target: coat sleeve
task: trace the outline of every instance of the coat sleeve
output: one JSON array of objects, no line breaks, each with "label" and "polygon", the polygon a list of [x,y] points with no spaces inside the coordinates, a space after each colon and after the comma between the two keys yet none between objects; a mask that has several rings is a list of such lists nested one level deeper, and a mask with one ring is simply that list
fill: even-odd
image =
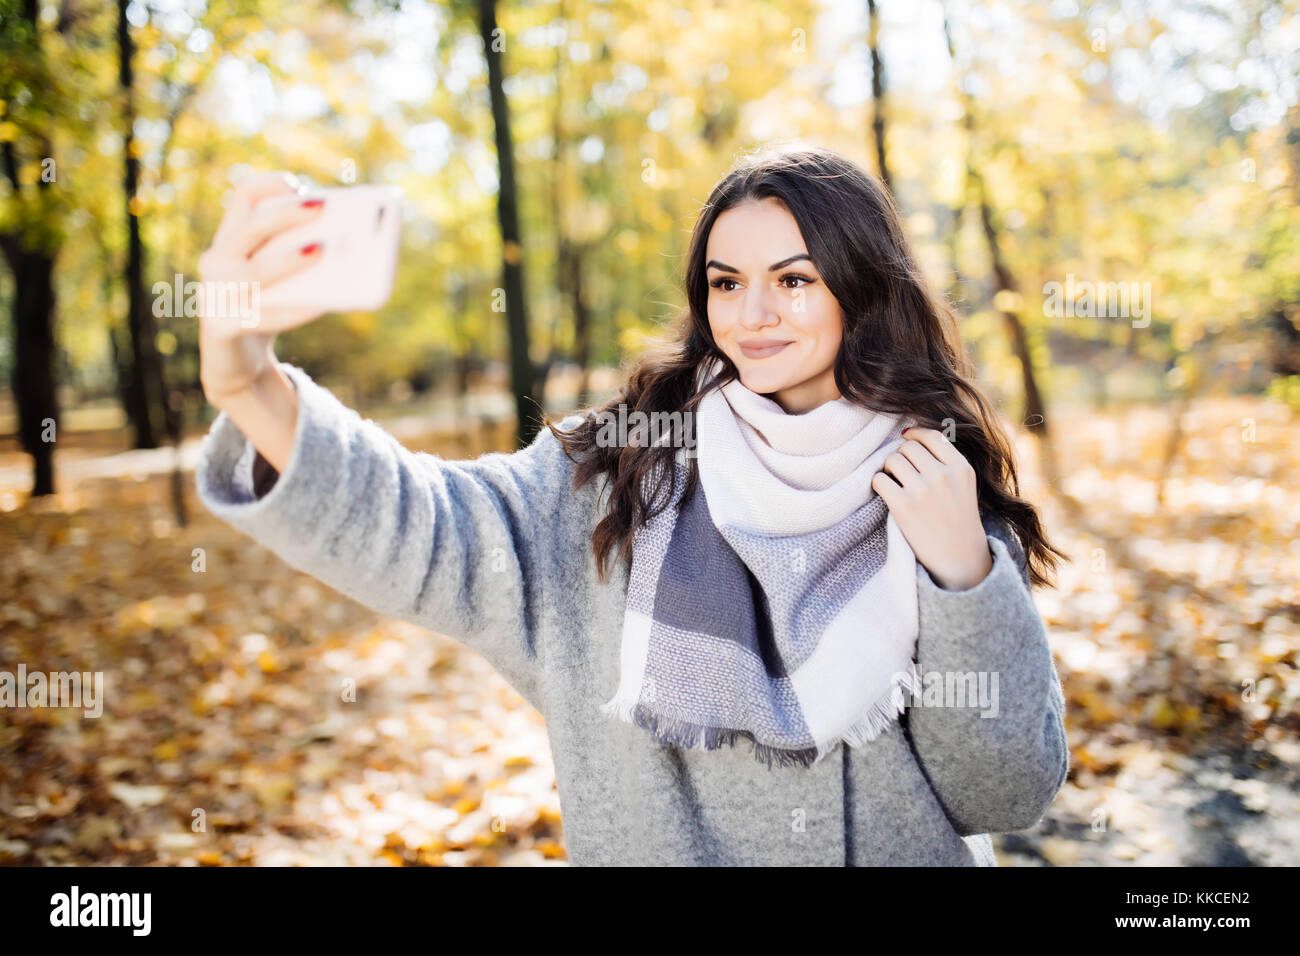
[{"label": "coat sleeve", "polygon": [[[298,392],[299,410],[290,459],[281,475],[265,464],[239,428],[223,411],[215,420],[202,445],[196,469],[197,492],[205,508],[297,568],[372,609],[454,638],[482,655],[529,702],[540,709],[538,622],[549,593],[563,579],[561,565],[573,560],[547,531],[570,502],[571,462],[550,430],[543,428],[530,446],[511,454],[491,453],[469,461],[448,461],[434,455],[409,451],[376,423],[355,413],[295,365],[279,364]],[[567,429],[582,420],[572,415],[560,425]]]},{"label": "coat sleeve", "polygon": [[994,566],[983,581],[963,591],[944,590],[918,562],[918,668],[925,679],[972,686],[970,675],[985,673],[991,706],[925,706],[925,699],[907,709],[904,724],[922,769],[959,835],[1024,830],[1036,825],[1064,783],[1069,765],[1062,692],[1043,621],[1032,600],[1024,552],[1013,530],[993,518],[984,524]]}]

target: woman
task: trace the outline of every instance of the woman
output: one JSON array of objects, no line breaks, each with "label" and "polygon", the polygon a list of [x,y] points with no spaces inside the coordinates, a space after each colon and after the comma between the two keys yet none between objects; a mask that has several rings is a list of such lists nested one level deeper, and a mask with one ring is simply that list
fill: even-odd
[{"label": "woman", "polygon": [[[547,719],[570,859],[574,864],[996,865],[988,833],[1033,827],[1063,784],[1068,767],[1061,689],[1031,589],[1057,561],[1030,503],[1020,499],[1010,443],[972,379],[950,311],[926,288],[887,193],[856,165],[826,149],[788,149],[747,157],[716,186],[694,229],[685,272],[687,305],[674,342],[641,358],[618,399],[544,429],[527,449],[460,462],[411,452],[270,351],[270,335],[315,316],[263,312],[260,334],[203,319],[202,384],[220,414],[205,442],[196,480],[205,506],[297,567],[372,608],[454,637],[481,653]],[[258,261],[264,239],[317,213],[283,176],[244,180],[201,268],[205,278],[273,281],[299,264]],[[645,422],[675,412],[676,429],[653,435]]]}]

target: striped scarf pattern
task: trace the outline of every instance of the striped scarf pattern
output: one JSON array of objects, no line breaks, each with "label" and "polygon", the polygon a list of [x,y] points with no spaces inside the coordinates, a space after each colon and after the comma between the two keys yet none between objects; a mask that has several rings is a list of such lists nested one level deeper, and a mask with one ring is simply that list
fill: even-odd
[{"label": "striped scarf pattern", "polygon": [[[686,449],[676,454],[673,501],[635,533],[620,656],[620,684],[601,712],[647,730],[660,744],[710,751],[744,738],[752,742],[755,758],[768,765],[816,764],[841,741],[860,747],[888,728],[904,710],[904,693],[920,693],[920,677],[915,663],[918,622],[916,557],[870,482],[912,421],[862,408],[841,397],[798,415],[787,414],[776,402],[745,387],[738,379],[710,389],[697,408],[695,455],[701,479],[690,501],[680,508],[688,467]],[[700,368],[697,385],[722,370],[716,358]]]}]

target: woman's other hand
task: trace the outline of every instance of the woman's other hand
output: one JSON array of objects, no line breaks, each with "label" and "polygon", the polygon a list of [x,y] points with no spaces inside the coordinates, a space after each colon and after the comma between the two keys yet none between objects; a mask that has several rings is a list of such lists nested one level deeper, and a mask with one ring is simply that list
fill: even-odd
[{"label": "woman's other hand", "polygon": [[966,590],[983,581],[992,568],[993,560],[979,513],[976,474],[971,465],[941,431],[911,426],[903,431],[904,443],[884,461],[883,470],[874,476],[870,485],[885,502],[916,557],[939,586],[948,590]]}]

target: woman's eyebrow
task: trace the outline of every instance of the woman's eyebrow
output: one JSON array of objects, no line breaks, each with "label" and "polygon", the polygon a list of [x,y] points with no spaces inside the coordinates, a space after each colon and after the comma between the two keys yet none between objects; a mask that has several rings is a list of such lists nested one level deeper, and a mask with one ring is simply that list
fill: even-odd
[{"label": "woman's eyebrow", "polygon": [[[776,271],[796,261],[803,260],[812,261],[810,256],[806,253],[799,253],[782,260],[769,266],[769,271]],[[709,260],[705,268],[715,268],[725,272],[737,274],[741,274],[739,270],[734,267],[721,263],[716,260]]]}]

